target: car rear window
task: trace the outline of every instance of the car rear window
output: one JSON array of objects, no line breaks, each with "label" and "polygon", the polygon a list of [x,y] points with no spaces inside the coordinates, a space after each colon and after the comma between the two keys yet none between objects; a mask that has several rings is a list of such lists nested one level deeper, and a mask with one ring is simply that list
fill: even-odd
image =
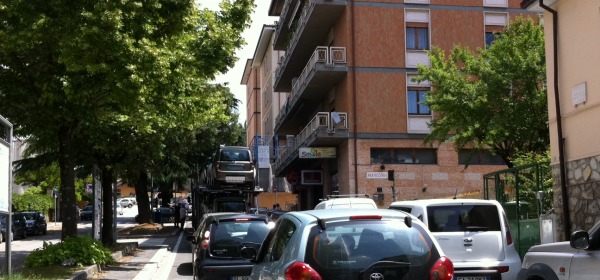
[{"label": "car rear window", "polygon": [[249,220],[240,219],[225,222],[213,223],[210,227],[210,242],[209,246],[210,254],[214,257],[233,257],[240,258],[239,245],[248,242],[261,244],[269,231],[269,228],[264,220]]},{"label": "car rear window", "polygon": [[439,257],[437,250],[425,229],[415,224],[411,227],[406,226],[402,221],[350,221],[348,222],[328,223],[325,231],[316,226],[311,229],[305,255],[305,262],[315,268],[323,279],[356,279],[356,276],[375,266],[385,270],[386,279],[427,279],[430,268]]},{"label": "car rear window", "polygon": [[445,206],[431,206],[427,207],[428,215],[428,227],[431,232],[453,232],[476,231],[500,231],[501,229],[499,213],[497,207],[493,205],[447,205]]}]

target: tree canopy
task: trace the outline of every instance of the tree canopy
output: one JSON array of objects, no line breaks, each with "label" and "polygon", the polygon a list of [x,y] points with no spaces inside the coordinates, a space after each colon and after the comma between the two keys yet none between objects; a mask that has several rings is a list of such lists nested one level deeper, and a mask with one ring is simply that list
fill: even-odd
[{"label": "tree canopy", "polygon": [[549,144],[549,133],[547,125],[547,94],[545,86],[546,74],[543,29],[531,19],[519,18],[512,20],[502,33],[497,35],[495,41],[485,49],[472,50],[461,46],[455,46],[448,55],[441,49],[435,48],[429,53],[430,67],[418,65],[419,74],[415,80],[421,82],[427,80],[431,82],[433,88],[427,94],[425,103],[434,113],[434,117],[430,124],[431,132],[426,138],[426,142],[443,141],[449,138],[459,150],[469,144],[481,149],[489,149],[502,158],[509,168],[513,166],[513,156],[518,152],[533,152],[541,154],[545,153]]},{"label": "tree canopy", "polygon": [[150,158],[145,155],[159,157],[164,154],[167,141],[184,138],[179,132],[190,133],[199,127],[209,126],[212,120],[229,119],[219,104],[222,98],[213,96],[208,83],[216,74],[225,72],[235,64],[235,51],[245,43],[240,33],[249,26],[254,0],[222,0],[220,12],[203,9],[194,1],[135,1],[75,2],[58,0],[47,2],[0,0],[0,110],[15,126],[15,134],[36,142],[36,151],[40,156],[54,153],[60,168],[60,190],[63,224],[63,238],[77,235],[77,216],[72,206],[75,202],[75,166],[97,162],[112,171],[128,157],[138,157],[139,163]]}]

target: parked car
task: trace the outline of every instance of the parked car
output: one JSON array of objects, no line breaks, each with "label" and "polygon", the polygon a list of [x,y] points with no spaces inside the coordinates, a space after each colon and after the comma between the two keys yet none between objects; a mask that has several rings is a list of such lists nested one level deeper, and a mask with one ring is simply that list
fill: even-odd
[{"label": "parked car", "polygon": [[567,279],[572,280],[597,279],[600,275],[600,268],[598,260],[600,257],[600,222],[598,222],[588,231],[579,230],[572,233],[569,241],[561,242],[557,242],[532,246],[524,256],[521,269],[518,274],[517,280],[550,280]]},{"label": "parked car", "polygon": [[252,263],[248,260],[241,257],[239,247],[243,242],[248,246],[254,246],[258,248],[270,230],[268,218],[264,215],[252,214],[230,213],[208,213],[193,235],[186,237],[192,244],[192,262],[194,279],[246,279],[245,277],[249,276],[252,270]]},{"label": "parked car", "polygon": [[116,206],[116,211],[118,215],[122,215],[124,214],[123,210],[124,211],[122,206],[120,205],[122,204],[117,203]]},{"label": "parked car", "polygon": [[117,200],[117,203],[124,207],[132,208],[135,203],[133,202],[135,201],[129,198],[121,198]]},{"label": "parked car", "polygon": [[236,146],[221,146],[214,154],[211,162],[207,167],[207,172],[206,176],[207,184],[210,188],[216,189],[231,188],[240,188],[254,191],[255,185],[256,170],[251,151],[248,147]]},{"label": "parked car", "polygon": [[28,235],[33,235],[46,234],[47,232],[47,223],[44,215],[41,213],[37,211],[29,211],[25,212],[19,212],[21,213],[25,216],[26,222],[27,231]]},{"label": "parked car", "polygon": [[241,254],[254,263],[250,279],[377,279],[428,279],[451,280],[454,272],[452,262],[445,254],[431,234],[419,220],[404,212],[381,209],[332,209],[289,212],[280,217],[275,227],[267,236],[258,250],[254,247],[242,243]]},{"label": "parked car", "polygon": [[167,223],[174,223],[175,221],[175,209],[171,207],[159,207],[154,209],[154,212],[160,212],[160,221],[156,221],[154,222]]},{"label": "parked car", "polygon": [[92,220],[93,216],[93,208],[91,205],[87,205],[89,206],[85,206],[81,211],[80,218],[80,220]]},{"label": "parked car", "polygon": [[[11,241],[16,237],[23,239],[27,238],[27,223],[24,215],[20,213],[12,213],[12,230]],[[3,240],[8,240],[7,219],[7,215],[0,215],[0,230]]]},{"label": "parked car", "polygon": [[425,224],[442,247],[444,251],[454,264],[456,278],[461,279],[482,279],[491,280],[496,279],[511,280],[515,279],[521,266],[521,260],[515,247],[506,215],[500,203],[494,200],[472,199],[426,199],[407,201],[393,202],[389,208],[407,212],[419,218]]},{"label": "parked car", "polygon": [[377,206],[374,200],[365,195],[360,196],[356,195],[341,195],[337,196],[329,196],[316,205],[314,209],[316,210],[321,209],[335,209],[356,208],[377,209]]}]

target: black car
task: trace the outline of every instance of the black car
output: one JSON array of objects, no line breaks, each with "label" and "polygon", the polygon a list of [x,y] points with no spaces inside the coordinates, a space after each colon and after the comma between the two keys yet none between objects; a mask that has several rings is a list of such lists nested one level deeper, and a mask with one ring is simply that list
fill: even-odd
[{"label": "black car", "polygon": [[[23,239],[27,238],[27,231],[26,220],[24,215],[20,213],[13,213],[12,224],[12,237],[19,237]],[[0,231],[2,235],[2,240],[8,240],[6,215],[0,215]]]},{"label": "black car", "polygon": [[244,279],[251,274],[253,264],[248,260],[241,257],[239,247],[242,243],[246,246],[253,244],[258,248],[268,233],[272,225],[266,215],[250,214],[226,213],[208,213],[193,235],[188,236],[186,239],[192,243],[192,262],[194,279]]},{"label": "black car", "polygon": [[92,220],[93,214],[93,209],[91,205],[87,205],[89,206],[85,206],[81,211],[80,216],[80,220]]},{"label": "black car", "polygon": [[27,228],[27,232],[29,235],[33,235],[46,234],[47,232],[47,224],[45,218],[45,216],[41,213],[37,211],[29,211],[25,212],[20,212],[25,216]]}]

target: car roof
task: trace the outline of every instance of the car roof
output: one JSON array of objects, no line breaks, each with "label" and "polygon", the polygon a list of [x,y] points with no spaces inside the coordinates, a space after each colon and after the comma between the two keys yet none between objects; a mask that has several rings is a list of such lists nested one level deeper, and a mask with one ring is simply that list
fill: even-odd
[{"label": "car roof", "polygon": [[267,220],[269,218],[265,215],[261,214],[256,214],[236,213],[224,213],[221,215],[215,215],[207,216],[207,218],[211,217],[217,220],[226,219],[263,219]]},{"label": "car roof", "polygon": [[391,206],[414,205],[426,206],[433,205],[450,205],[473,204],[489,204],[498,206],[499,202],[495,200],[475,199],[419,199],[421,200],[400,201],[394,202],[389,205]]}]

